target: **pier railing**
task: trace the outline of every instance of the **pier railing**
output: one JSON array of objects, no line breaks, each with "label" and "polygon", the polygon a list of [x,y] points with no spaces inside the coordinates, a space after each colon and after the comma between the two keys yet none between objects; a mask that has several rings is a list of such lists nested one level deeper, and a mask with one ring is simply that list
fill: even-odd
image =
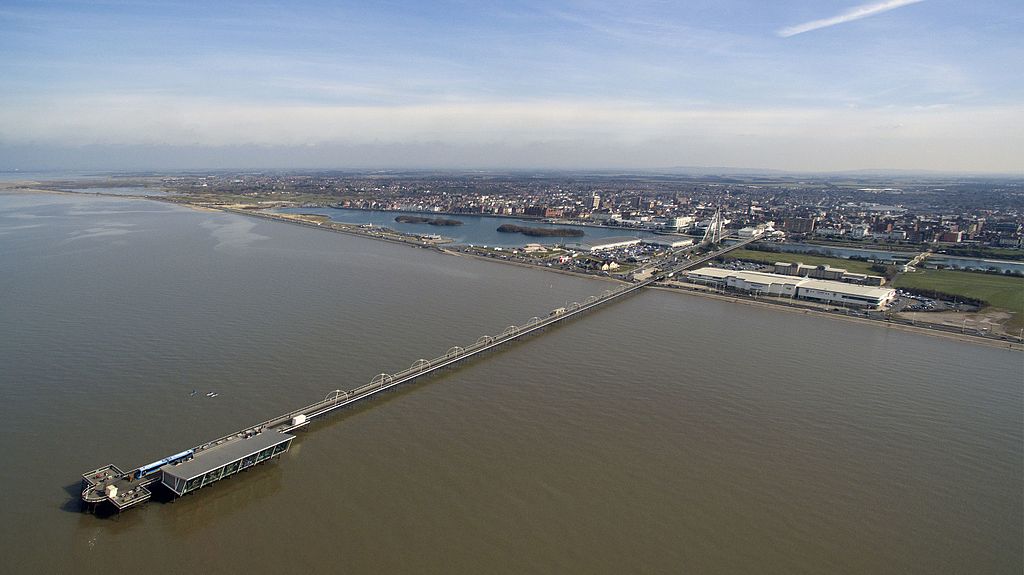
[{"label": "pier railing", "polygon": [[[483,335],[470,345],[449,347],[443,355],[430,359],[418,359],[408,368],[392,373],[379,373],[367,383],[350,390],[336,389],[327,393],[324,399],[287,412],[243,429],[203,443],[192,448],[196,454],[234,440],[247,438],[267,430],[287,431],[304,425],[309,421],[339,408],[427,374],[522,337],[636,291],[673,275],[677,272],[693,266],[749,243],[753,237],[692,260],[687,260],[655,274],[645,281],[621,285],[617,288],[606,290],[599,296],[589,296],[582,302],[574,302],[563,307],[557,308],[544,317],[534,316],[522,325],[509,325],[497,335]],[[674,256],[683,252],[677,251],[669,255]]]},{"label": "pier railing", "polygon": [[352,389],[338,389],[327,393],[324,399],[277,416],[250,427],[202,444],[194,448],[198,452],[231,440],[278,427],[282,431],[289,429],[293,417],[302,416],[309,420],[319,417],[352,403],[458,362],[599,306],[661,280],[672,273],[697,265],[752,242],[757,238],[749,238],[686,262],[657,274],[646,281],[624,285],[604,291],[601,295],[588,297],[582,302],[573,302],[563,308],[558,308],[545,317],[534,316],[522,325],[510,325],[497,335],[483,335],[470,345],[450,347],[445,354],[431,359],[418,359],[409,367],[393,373],[379,373],[367,383]]},{"label": "pier railing", "polygon": [[615,289],[607,290],[599,296],[592,296],[583,302],[574,302],[562,308],[558,308],[545,318],[534,316],[522,325],[509,325],[498,335],[483,335],[471,344],[463,346],[456,345],[449,348],[443,355],[430,359],[419,358],[409,367],[393,373],[381,373],[375,376],[367,383],[352,389],[338,389],[327,393],[324,399],[267,420],[257,425],[204,444],[196,449],[204,449],[246,434],[279,427],[285,428],[297,416],[304,415],[308,420],[318,417],[382,391],[425,375],[564,320],[644,287],[655,280],[645,282],[623,285]]}]

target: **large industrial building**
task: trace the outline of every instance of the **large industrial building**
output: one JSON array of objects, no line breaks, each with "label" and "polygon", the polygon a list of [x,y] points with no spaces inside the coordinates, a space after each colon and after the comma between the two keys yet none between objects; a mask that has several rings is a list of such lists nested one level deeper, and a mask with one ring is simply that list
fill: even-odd
[{"label": "large industrial building", "polygon": [[811,279],[803,277],[760,272],[730,270],[719,268],[706,267],[686,273],[691,282],[729,288],[750,293],[786,297],[836,305],[849,306],[871,309],[882,309],[895,299],[897,290],[886,288],[858,285],[828,280]]},{"label": "large industrial building", "polygon": [[773,271],[778,274],[807,277],[814,279],[831,280],[875,286],[881,286],[886,280],[881,276],[851,273],[841,268],[834,268],[828,265],[821,265],[813,266],[804,264],[800,262],[793,263],[785,262],[775,262]]},{"label": "large industrial building", "polygon": [[578,244],[579,249],[591,252],[596,252],[641,244],[641,239],[636,237],[620,236],[614,236],[616,237],[596,238],[590,241]]},{"label": "large industrial building", "polygon": [[650,238],[646,238],[642,240],[643,244],[675,249],[692,246],[694,242],[692,238],[684,236],[674,235],[663,235]]}]

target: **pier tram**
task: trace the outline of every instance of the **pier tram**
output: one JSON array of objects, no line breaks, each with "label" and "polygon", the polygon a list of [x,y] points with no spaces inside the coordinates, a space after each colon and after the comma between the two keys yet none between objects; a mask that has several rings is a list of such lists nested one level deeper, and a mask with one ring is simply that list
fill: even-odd
[{"label": "pier tram", "polygon": [[295,436],[282,432],[269,431],[260,433],[242,432],[235,437],[210,445],[199,446],[127,472],[112,464],[85,473],[82,477],[82,503],[93,512],[102,505],[109,504],[118,512],[145,502],[152,497],[152,487],[158,484],[172,493],[174,497],[179,497],[278,456],[287,451]]}]

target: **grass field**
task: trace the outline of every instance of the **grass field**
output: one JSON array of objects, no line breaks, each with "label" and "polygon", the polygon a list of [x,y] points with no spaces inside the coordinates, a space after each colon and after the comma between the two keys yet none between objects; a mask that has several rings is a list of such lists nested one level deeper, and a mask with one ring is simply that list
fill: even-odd
[{"label": "grass field", "polygon": [[882,275],[869,269],[872,264],[860,261],[809,254],[781,253],[742,249],[738,249],[727,254],[727,258],[732,258],[769,264],[781,261],[790,263],[799,262],[808,265],[828,265],[833,267],[842,268],[852,273],[862,273],[872,275]]},{"label": "grass field", "polygon": [[1018,328],[1024,327],[1024,278],[949,270],[935,270],[928,269],[899,275],[896,279],[892,287],[927,289],[984,300],[994,307],[1013,312],[1014,316],[1009,325]]}]

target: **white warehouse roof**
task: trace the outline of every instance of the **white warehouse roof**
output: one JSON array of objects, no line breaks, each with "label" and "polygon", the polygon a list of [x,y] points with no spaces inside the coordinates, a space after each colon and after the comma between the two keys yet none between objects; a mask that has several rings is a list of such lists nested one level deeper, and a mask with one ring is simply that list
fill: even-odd
[{"label": "white warehouse roof", "polygon": [[801,288],[821,290],[873,298],[885,299],[894,291],[893,289],[853,284],[828,280],[810,279],[806,279],[799,284]]},{"label": "white warehouse roof", "polygon": [[640,238],[627,236],[613,236],[615,237],[598,238],[582,243],[582,247],[587,250],[592,251],[635,245],[641,242]]},{"label": "white warehouse roof", "polygon": [[731,270],[719,268],[706,267],[686,273],[688,278],[699,280],[711,280],[724,282],[731,277],[750,284],[770,285],[774,284],[795,286],[802,290],[812,290],[862,298],[869,298],[882,302],[890,300],[895,294],[895,289],[860,285],[828,280],[812,279],[803,277],[761,272]]}]

